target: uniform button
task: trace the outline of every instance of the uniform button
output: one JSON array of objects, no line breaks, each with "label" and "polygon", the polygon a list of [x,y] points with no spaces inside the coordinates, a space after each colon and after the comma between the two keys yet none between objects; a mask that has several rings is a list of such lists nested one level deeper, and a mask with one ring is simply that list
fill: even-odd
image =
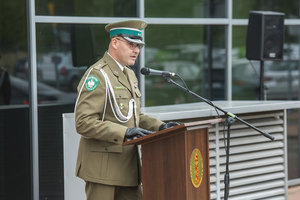
[{"label": "uniform button", "polygon": [[120,94],[119,97],[122,97]]},{"label": "uniform button", "polygon": [[114,139],[115,142],[119,141],[117,140],[119,139]]},{"label": "uniform button", "polygon": [[108,148],[105,148],[105,151],[108,151]]}]

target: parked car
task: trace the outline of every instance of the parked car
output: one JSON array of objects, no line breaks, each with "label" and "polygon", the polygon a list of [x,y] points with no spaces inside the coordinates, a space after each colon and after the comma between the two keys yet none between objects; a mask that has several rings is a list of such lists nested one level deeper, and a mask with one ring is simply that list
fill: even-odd
[{"label": "parked car", "polygon": [[259,99],[260,91],[260,65],[252,61],[252,65],[249,60],[245,59],[237,59],[232,61],[232,96],[233,100],[255,100]]},{"label": "parked car", "polygon": [[27,58],[25,58],[17,60],[15,64],[14,65],[13,75],[17,77],[23,78],[26,79],[27,77],[26,73],[24,73],[25,71],[24,72],[25,68],[25,65],[27,61]]},{"label": "parked car", "polygon": [[268,88],[267,93],[267,99],[270,100],[293,100],[298,99],[299,91],[299,60],[285,60],[281,61],[276,61],[272,62],[272,64],[265,69],[265,74],[264,79],[266,84]]},{"label": "parked car", "polygon": [[[38,82],[37,86],[38,104],[55,103],[55,104],[66,103],[75,103],[77,93],[75,92],[64,92],[56,89],[43,83],[39,82]],[[28,81],[11,75],[10,77],[11,89],[11,99],[10,104],[12,105],[21,104],[25,105],[29,104],[29,86]]]},{"label": "parked car", "polygon": [[[169,83],[161,76],[146,76],[145,79],[145,85],[146,89],[145,93],[146,99],[146,106],[159,105],[175,104],[180,103],[193,102],[197,101],[196,99],[179,88]],[[186,83],[190,90],[197,94],[200,94],[202,89],[201,82],[201,68],[195,64],[189,61],[164,61],[150,64],[146,66],[153,69],[172,72],[178,74]],[[176,77],[172,77],[173,80],[181,85],[183,85],[181,80]]]},{"label": "parked car", "polygon": [[[70,52],[66,53],[60,52],[51,52],[53,53],[48,53],[41,56],[37,59],[37,77],[38,81],[42,82],[57,88],[58,89],[66,91],[76,91],[77,86],[81,78],[85,72],[87,68],[87,66],[78,67],[74,67],[72,61],[72,56]],[[24,72],[28,78],[28,62],[25,62]]]}]

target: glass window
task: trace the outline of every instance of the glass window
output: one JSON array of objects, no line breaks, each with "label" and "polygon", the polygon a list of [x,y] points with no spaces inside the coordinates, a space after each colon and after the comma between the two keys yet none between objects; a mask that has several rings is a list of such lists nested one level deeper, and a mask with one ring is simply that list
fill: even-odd
[{"label": "glass window", "polygon": [[77,24],[73,25],[65,24],[37,24],[37,60],[38,94],[40,98],[40,103],[52,101],[52,103],[70,102],[75,103],[77,88],[78,83],[88,67],[95,63],[104,53],[107,50],[109,41],[109,34],[104,29],[104,25],[85,25]]},{"label": "glass window", "polygon": [[[38,92],[39,104],[44,104],[53,103],[57,104],[66,103],[75,103],[77,92],[77,87],[81,78],[87,69],[101,58],[107,50],[110,40],[109,35],[104,28],[106,24],[97,25],[83,24],[37,24],[37,70]],[[137,61],[135,65],[131,66],[134,71],[138,71]]]},{"label": "glass window", "polygon": [[247,26],[234,26],[232,32],[233,36],[232,49],[232,100],[255,100],[259,99],[260,91],[260,62],[255,60],[249,61],[246,57],[246,44],[247,30]]},{"label": "glass window", "polygon": [[36,15],[59,16],[80,16],[101,17],[137,17],[137,0],[36,0]]},{"label": "glass window", "polygon": [[[225,41],[224,37],[225,33],[225,26],[208,26],[186,25],[149,25],[145,31],[146,39],[145,53],[146,67],[176,73],[183,79],[191,91],[203,97],[214,100],[224,99],[225,93],[225,70],[226,62]],[[162,105],[171,104],[197,102],[201,101],[173,85],[166,82],[162,76],[147,76],[145,78],[146,106]],[[179,84],[183,85],[182,81],[177,77],[171,78]]]},{"label": "glass window", "polygon": [[265,71],[265,83],[268,87],[268,100],[299,100],[299,71],[300,67],[299,60],[299,26],[285,26],[285,35],[284,52],[284,56],[282,61],[275,61],[266,66]]},{"label": "glass window", "polygon": [[251,11],[272,11],[285,13],[285,17],[286,19],[290,19],[299,18],[299,2],[298,0],[288,1],[288,4],[286,0],[242,0],[244,1],[238,0],[233,0],[233,18],[242,19],[248,19],[250,10]]},{"label": "glass window", "polygon": [[[264,61],[264,84],[267,88],[266,93],[267,100],[294,100],[299,98],[299,42],[299,26],[286,26],[285,29],[284,56],[282,61]],[[260,77],[260,61],[249,61],[246,57],[246,48],[247,26],[233,26],[232,73],[232,100],[243,100],[259,99]]]},{"label": "glass window", "polygon": [[3,85],[0,88],[0,107],[6,105],[24,104],[28,104],[29,96],[28,91],[28,80],[26,80],[26,75],[27,73],[24,68],[24,64],[27,60],[28,53],[27,50],[27,31],[26,24],[27,26],[26,15],[26,1],[22,1],[16,6],[11,2],[2,2],[0,9],[0,24],[1,22],[0,31],[0,79],[3,81],[0,81],[0,85]]},{"label": "glass window", "polygon": [[145,0],[145,17],[155,17],[178,18],[222,18],[226,17],[225,14],[225,9],[226,7],[225,0],[219,0],[215,1],[207,0],[194,0],[190,1],[170,0]]}]

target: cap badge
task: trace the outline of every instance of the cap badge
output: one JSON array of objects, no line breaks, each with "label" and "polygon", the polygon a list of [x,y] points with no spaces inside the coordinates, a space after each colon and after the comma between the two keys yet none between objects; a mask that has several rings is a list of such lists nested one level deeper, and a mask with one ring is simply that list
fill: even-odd
[{"label": "cap badge", "polygon": [[142,23],[141,24],[140,30],[142,30],[148,25],[144,22]]}]

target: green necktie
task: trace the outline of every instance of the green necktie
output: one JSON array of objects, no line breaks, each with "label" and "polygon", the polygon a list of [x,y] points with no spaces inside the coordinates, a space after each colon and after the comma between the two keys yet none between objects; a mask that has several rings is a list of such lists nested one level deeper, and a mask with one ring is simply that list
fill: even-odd
[{"label": "green necktie", "polygon": [[123,72],[126,78],[127,78],[128,73],[127,75],[127,69],[128,68],[124,67]]}]

